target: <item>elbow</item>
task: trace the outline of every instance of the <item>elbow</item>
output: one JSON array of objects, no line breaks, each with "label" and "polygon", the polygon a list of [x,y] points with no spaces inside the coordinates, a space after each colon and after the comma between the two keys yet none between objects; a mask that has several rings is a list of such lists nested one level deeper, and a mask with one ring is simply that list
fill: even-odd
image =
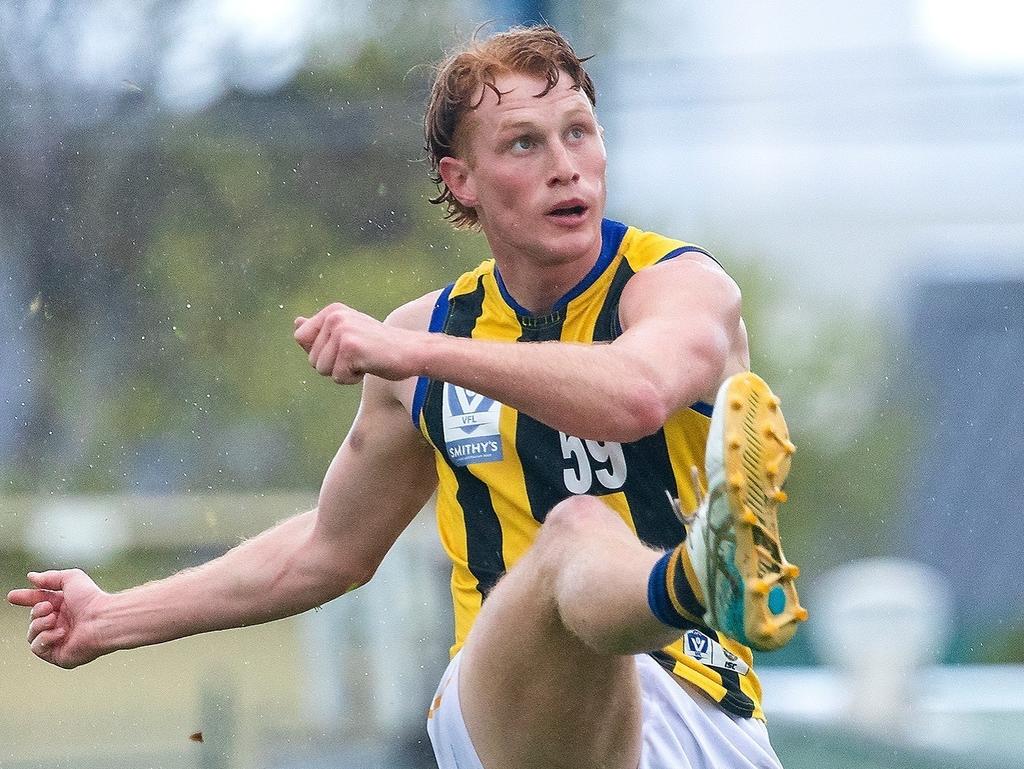
[{"label": "elbow", "polygon": [[629,395],[622,400],[624,405],[614,426],[615,436],[609,439],[621,442],[630,442],[652,435],[662,428],[674,413],[695,403],[707,392],[715,388],[726,363],[726,350],[720,345],[709,345],[707,349],[695,350],[687,357],[689,364],[681,381],[673,382],[653,371],[641,377],[631,385]]},{"label": "elbow", "polygon": [[374,576],[379,565],[379,561],[374,563],[365,560],[351,559],[342,564],[338,564],[332,571],[328,579],[333,587],[332,591],[335,597],[347,594],[369,583]]},{"label": "elbow", "polygon": [[376,570],[372,568],[356,568],[350,564],[321,568],[311,576],[308,586],[307,599],[311,607],[317,607],[355,591],[370,582]]},{"label": "elbow", "polygon": [[665,425],[674,410],[663,392],[651,382],[645,381],[632,390],[630,397],[625,401],[624,408],[619,411],[619,418],[613,426],[611,439],[623,443],[636,441],[655,433]]},{"label": "elbow", "polygon": [[318,550],[319,558],[309,558],[307,564],[310,569],[311,592],[317,595],[319,604],[352,592],[371,581],[380,563],[380,559],[374,559],[363,553],[351,552],[349,548],[337,546],[337,543],[324,543]]},{"label": "elbow", "polygon": [[347,580],[339,583],[338,589],[334,593],[334,597],[341,597],[349,594],[366,585],[372,577],[372,575],[366,577]]}]

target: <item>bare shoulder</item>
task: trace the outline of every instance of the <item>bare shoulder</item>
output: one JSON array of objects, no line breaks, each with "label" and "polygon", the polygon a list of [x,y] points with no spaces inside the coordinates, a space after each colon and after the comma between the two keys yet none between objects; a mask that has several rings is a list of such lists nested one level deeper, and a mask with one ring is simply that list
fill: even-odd
[{"label": "bare shoulder", "polygon": [[[641,283],[669,280],[673,283],[697,281],[702,285],[738,289],[735,282],[717,262],[708,256],[695,252],[681,255],[640,270],[634,278],[641,278]],[[631,280],[627,287],[635,281]]]},{"label": "bare shoulder", "polygon": [[393,310],[385,320],[385,324],[411,330],[428,330],[430,319],[438,298],[442,292],[442,289],[438,289],[406,303]]},{"label": "bare shoulder", "polygon": [[623,311],[628,312],[630,308],[664,297],[670,299],[685,295],[687,303],[692,306],[715,305],[732,310],[738,313],[741,299],[740,290],[736,283],[720,265],[708,256],[698,253],[688,253],[640,270],[626,284],[622,297]]},{"label": "bare shoulder", "polygon": [[741,315],[741,294],[738,285],[714,260],[702,254],[682,254],[674,259],[639,270],[628,282],[623,291],[619,308],[620,322],[624,332],[650,330],[662,350],[667,339],[670,348],[686,353],[680,360],[689,366],[703,355],[710,363],[710,370],[721,372],[700,394],[701,400],[712,403],[722,378],[749,367],[749,350],[746,331]]}]

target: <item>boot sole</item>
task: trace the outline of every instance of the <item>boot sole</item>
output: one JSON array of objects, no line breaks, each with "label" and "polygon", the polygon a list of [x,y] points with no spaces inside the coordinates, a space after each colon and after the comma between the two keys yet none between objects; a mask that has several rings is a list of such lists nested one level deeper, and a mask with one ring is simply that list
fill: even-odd
[{"label": "boot sole", "polygon": [[808,613],[800,604],[795,585],[800,568],[785,559],[782,549],[777,516],[779,505],[787,500],[781,488],[789,472],[795,447],[791,441],[779,400],[761,378],[749,371],[732,377],[726,393],[726,414],[724,444],[724,464],[727,496],[735,535],[735,566],[743,581],[743,624],[747,645],[762,651],[780,648],[791,639],[800,623],[807,619]]}]

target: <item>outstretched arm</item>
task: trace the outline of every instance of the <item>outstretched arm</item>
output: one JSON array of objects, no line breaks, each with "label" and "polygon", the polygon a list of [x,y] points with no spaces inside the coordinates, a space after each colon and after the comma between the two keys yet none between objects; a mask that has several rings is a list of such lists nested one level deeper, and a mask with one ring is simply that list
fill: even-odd
[{"label": "outstretched arm", "polygon": [[723,377],[746,365],[746,338],[740,315],[740,294],[734,282],[708,259],[682,257],[638,272],[625,287],[619,309],[624,333],[612,343],[595,345],[554,342],[516,344],[459,338],[385,326],[343,305],[330,305],[313,317],[297,321],[296,338],[309,349],[311,362],[319,372],[341,382],[355,381],[365,372],[396,380],[420,374],[462,386],[505,403],[553,427],[586,439],[631,441],[654,432],[664,424],[670,414],[701,399],[712,399]]},{"label": "outstretched arm", "polygon": [[260,623],[299,613],[332,599],[366,582],[400,533],[428,499],[437,482],[430,448],[411,424],[404,407],[395,396],[395,384],[367,376],[360,409],[351,430],[326,473],[317,508],[287,520],[204,565],[116,594],[103,593],[80,569],[29,574],[33,587],[11,591],[8,601],[31,608],[29,640],[33,653],[58,666],[71,668],[113,651],[153,644],[203,632]]}]

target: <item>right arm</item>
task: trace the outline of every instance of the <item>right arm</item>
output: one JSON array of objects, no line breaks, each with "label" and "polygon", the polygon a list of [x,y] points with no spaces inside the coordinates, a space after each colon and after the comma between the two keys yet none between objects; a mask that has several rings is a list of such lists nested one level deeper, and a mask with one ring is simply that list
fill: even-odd
[{"label": "right arm", "polygon": [[411,423],[406,408],[396,395],[402,385],[367,375],[359,412],[325,477],[316,509],[289,519],[203,565],[117,594],[105,594],[79,569],[29,574],[32,588],[11,591],[7,599],[13,604],[32,607],[29,640],[33,653],[56,665],[71,668],[116,650],[149,645],[204,632],[261,623],[299,613],[330,600],[368,581],[393,542],[426,502],[437,484],[432,450]]},{"label": "right arm", "polygon": [[412,329],[386,325],[337,302],[298,324],[295,337],[309,349],[311,365],[341,384],[356,381],[365,373],[398,380],[420,375],[468,388],[494,399],[570,435],[602,441],[634,442],[659,430],[673,413],[700,400],[713,399],[726,376],[746,367],[747,343],[740,312],[741,296],[735,282],[710,258],[684,256],[638,271],[623,288],[619,309],[622,333],[611,343],[590,344],[556,341],[517,343],[426,332],[426,323]]}]

